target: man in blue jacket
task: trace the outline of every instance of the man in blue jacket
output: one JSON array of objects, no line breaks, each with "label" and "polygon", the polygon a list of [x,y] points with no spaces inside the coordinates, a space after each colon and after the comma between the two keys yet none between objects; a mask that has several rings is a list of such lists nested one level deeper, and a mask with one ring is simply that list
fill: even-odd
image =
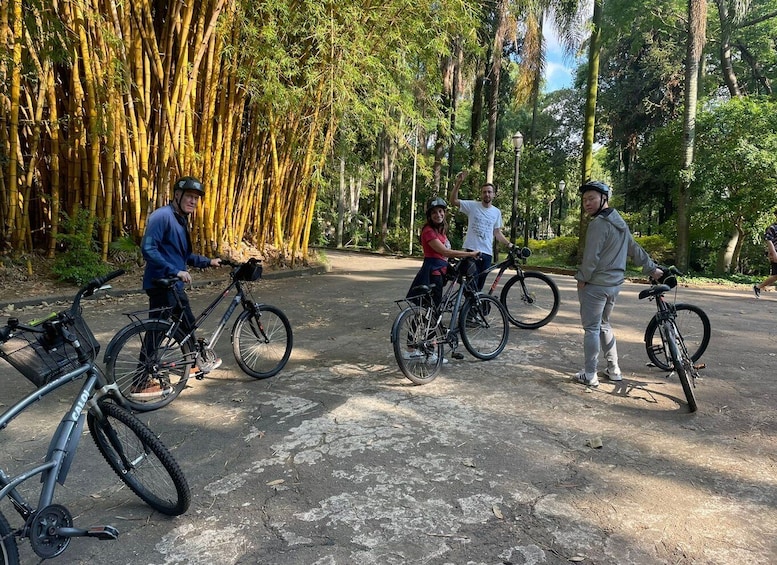
[{"label": "man in blue jacket", "polygon": [[[141,248],[146,264],[143,280],[143,287],[149,298],[149,306],[150,310],[176,307],[179,299],[183,309],[182,329],[187,333],[192,329],[195,320],[184,285],[192,282],[191,274],[187,271],[187,266],[202,268],[220,266],[220,258],[212,259],[193,253],[189,225],[189,215],[194,212],[200,199],[205,193],[202,183],[196,178],[187,176],[179,179],[174,183],[173,198],[169,204],[154,211],[149,217],[141,244]],[[166,392],[158,383],[148,381],[137,385],[131,393],[134,398],[141,399],[153,398]],[[198,369],[204,373],[217,369],[221,364],[221,359],[215,358],[209,361],[197,359]],[[162,278],[178,278],[179,280],[173,289],[160,288],[154,285],[153,280]]]},{"label": "man in blue jacket", "polygon": [[587,228],[583,258],[576,274],[581,319],[584,332],[584,368],[574,376],[576,381],[592,387],[599,386],[597,371],[598,357],[602,351],[607,363],[606,375],[610,381],[622,381],[621,370],[619,366],[616,342],[609,320],[625,276],[627,257],[643,268],[643,273],[657,280],[664,274],[634,239],[627,224],[614,208],[610,208],[608,202],[611,189],[601,181],[590,181],[580,186],[584,211],[592,218]]}]

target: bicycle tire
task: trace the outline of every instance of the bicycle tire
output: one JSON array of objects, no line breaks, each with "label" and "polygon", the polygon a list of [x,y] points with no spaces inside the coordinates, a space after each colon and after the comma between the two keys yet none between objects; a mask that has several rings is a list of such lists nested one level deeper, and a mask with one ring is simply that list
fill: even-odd
[{"label": "bicycle tire", "polygon": [[[709,344],[711,335],[711,325],[708,317],[702,309],[694,305],[681,303],[675,304],[667,303],[667,306],[675,310],[675,325],[680,337],[683,341],[692,361],[697,362],[706,350]],[[662,370],[668,371],[672,370],[672,366],[666,356],[660,334],[658,330],[657,314],[650,321],[646,329],[644,340],[648,357],[655,366]]]},{"label": "bicycle tire", "polygon": [[231,338],[235,359],[242,370],[248,375],[257,379],[265,379],[273,376],[282,370],[289,360],[293,346],[293,338],[292,329],[288,319],[284,313],[276,307],[268,305],[258,305],[255,312],[247,310],[240,315],[233,326]]},{"label": "bicycle tire", "polygon": [[[194,355],[190,342],[183,339],[182,332],[178,331],[173,337],[164,337],[173,325],[168,320],[138,320],[119,331],[106,348],[106,378],[109,383],[115,383],[128,406],[135,411],[151,411],[165,406],[174,400],[185,388],[190,374],[190,369],[194,364]],[[169,388],[171,392],[147,399],[139,399],[132,396],[132,388],[138,383],[147,379],[157,381],[161,387]],[[157,342],[158,339],[160,344],[149,347],[148,342]],[[153,338],[153,333],[163,337]]]},{"label": "bicycle tire", "polygon": [[[556,316],[560,305],[560,294],[557,286],[551,278],[543,273],[532,271],[524,271],[522,275],[518,274],[509,279],[501,291],[500,300],[506,311],[510,323],[522,329],[537,329],[546,325]],[[510,291],[517,284],[517,290]]]},{"label": "bicycle tire", "polygon": [[443,343],[444,337],[441,328],[437,325],[431,327],[432,323],[436,322],[436,316],[433,309],[427,307],[415,306],[403,310],[398,314],[392,327],[391,339],[396,360],[401,372],[412,382],[417,385],[427,384],[434,380],[441,369],[443,362]]},{"label": "bicycle tire", "polygon": [[18,548],[14,533],[10,525],[2,513],[0,513],[0,559],[0,565],[19,565],[19,559]]},{"label": "bicycle tire", "polygon": [[124,408],[110,402],[101,402],[99,407],[102,412],[102,418],[90,411],[87,417],[87,421],[90,432],[100,452],[122,481],[137,495],[153,509],[165,515],[176,516],[184,513],[189,507],[191,499],[190,489],[183,473],[173,456],[156,435],[136,417]]},{"label": "bicycle tire", "polygon": [[489,360],[498,356],[504,349],[507,343],[509,335],[509,325],[507,312],[501,302],[494,297],[486,294],[480,294],[475,297],[468,299],[463,306],[460,315],[459,324],[462,341],[466,349],[475,357],[482,360]]},{"label": "bicycle tire", "polygon": [[676,328],[671,327],[667,327],[667,347],[673,362],[674,370],[678,376],[689,407],[689,412],[694,412],[698,409],[694,390],[694,385],[691,381],[692,376],[687,372],[693,368],[690,359],[683,359],[680,348],[678,347],[676,333]]}]

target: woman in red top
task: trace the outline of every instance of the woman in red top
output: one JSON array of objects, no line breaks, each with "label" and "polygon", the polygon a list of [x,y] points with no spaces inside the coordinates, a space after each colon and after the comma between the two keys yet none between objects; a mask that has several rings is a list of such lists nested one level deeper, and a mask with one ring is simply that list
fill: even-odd
[{"label": "woman in red top", "polygon": [[481,254],[476,251],[461,251],[451,249],[447,234],[447,224],[445,220],[447,205],[446,201],[438,196],[428,202],[426,210],[427,221],[421,232],[421,240],[424,256],[424,261],[421,268],[415,277],[408,293],[408,298],[414,296],[413,288],[420,285],[427,285],[432,287],[432,297],[438,305],[442,296],[442,289],[444,285],[444,276],[448,265],[447,258],[476,258]]}]

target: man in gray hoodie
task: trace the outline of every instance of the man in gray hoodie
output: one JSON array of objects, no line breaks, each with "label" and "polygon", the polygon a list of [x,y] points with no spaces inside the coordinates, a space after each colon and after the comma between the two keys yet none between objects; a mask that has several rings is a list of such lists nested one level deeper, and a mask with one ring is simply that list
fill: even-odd
[{"label": "man in gray hoodie", "polygon": [[590,181],[580,186],[584,210],[592,219],[588,225],[582,262],[576,274],[581,319],[584,332],[585,366],[574,377],[577,382],[594,387],[599,385],[597,373],[598,358],[601,350],[607,362],[606,376],[613,381],[623,380],[618,361],[616,342],[609,320],[621,287],[624,281],[627,257],[642,268],[644,273],[658,280],[663,274],[645,251],[634,240],[626,223],[616,210],[608,205],[610,189],[604,182]]}]

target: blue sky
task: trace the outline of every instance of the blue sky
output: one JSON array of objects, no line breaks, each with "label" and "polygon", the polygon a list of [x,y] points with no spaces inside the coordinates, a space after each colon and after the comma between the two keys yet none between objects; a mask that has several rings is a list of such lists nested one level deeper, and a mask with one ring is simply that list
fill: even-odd
[{"label": "blue sky", "polygon": [[574,79],[574,68],[576,63],[574,57],[570,56],[565,56],[555,34],[551,33],[546,38],[546,59],[545,78],[546,82],[545,91],[550,92],[564,88],[571,87]]}]

